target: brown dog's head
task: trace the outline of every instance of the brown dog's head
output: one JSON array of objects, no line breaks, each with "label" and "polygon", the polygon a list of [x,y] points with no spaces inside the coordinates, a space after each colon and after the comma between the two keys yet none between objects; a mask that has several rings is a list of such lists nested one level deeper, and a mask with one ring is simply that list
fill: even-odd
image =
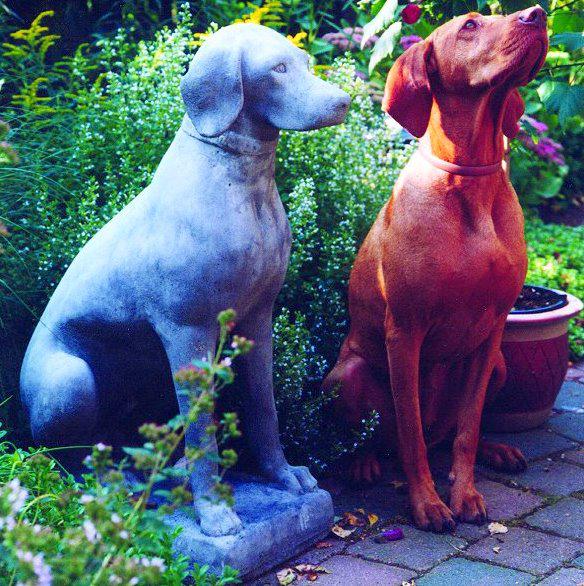
[{"label": "brown dog's head", "polygon": [[505,90],[504,116],[502,121],[503,133],[512,138],[518,131],[517,121],[523,112],[523,103],[516,87],[526,84],[533,79],[543,64],[547,51],[546,13],[541,7],[537,6],[506,16],[485,16],[475,13],[455,18],[437,29],[425,40],[411,47],[398,58],[388,75],[382,108],[415,136],[420,137],[424,134],[428,125],[434,95],[440,92],[463,96],[472,93],[485,94],[495,89]]}]

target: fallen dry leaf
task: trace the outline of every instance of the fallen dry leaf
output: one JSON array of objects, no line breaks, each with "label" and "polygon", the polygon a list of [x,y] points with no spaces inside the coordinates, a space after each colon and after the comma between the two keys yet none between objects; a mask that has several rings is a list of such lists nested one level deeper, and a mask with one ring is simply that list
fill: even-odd
[{"label": "fallen dry leaf", "polygon": [[360,527],[365,525],[365,521],[361,519],[352,513],[350,512],[345,512],[343,516],[343,520],[351,526],[354,527]]},{"label": "fallen dry leaf", "polygon": [[372,513],[368,513],[367,518],[368,516],[369,525],[372,526],[378,522],[379,518],[376,514]]},{"label": "fallen dry leaf", "polygon": [[338,525],[334,525],[331,530],[332,533],[337,536],[343,539],[345,539],[349,537],[355,530],[356,529],[344,529]]},{"label": "fallen dry leaf", "polygon": [[328,541],[320,541],[315,544],[315,548],[318,549],[322,549],[332,547],[332,542]]},{"label": "fallen dry leaf", "polygon": [[501,548],[500,546],[496,546],[492,548],[493,552],[497,554],[500,552]]},{"label": "fallen dry leaf", "polygon": [[296,580],[296,575],[291,568],[286,568],[277,572],[276,575],[278,582],[280,586],[287,586]]},{"label": "fallen dry leaf", "polygon": [[307,580],[313,582],[317,580],[318,578],[318,574],[314,572],[310,572],[312,573],[307,573],[305,577],[306,577]]},{"label": "fallen dry leaf", "polygon": [[503,534],[507,533],[508,531],[508,527],[500,523],[496,522],[493,522],[488,525],[488,528],[490,535]]}]

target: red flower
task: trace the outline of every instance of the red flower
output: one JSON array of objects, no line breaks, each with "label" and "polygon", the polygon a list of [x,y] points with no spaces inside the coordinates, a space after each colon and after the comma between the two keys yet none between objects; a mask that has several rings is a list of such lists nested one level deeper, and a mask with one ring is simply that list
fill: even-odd
[{"label": "red flower", "polygon": [[413,4],[408,4],[402,11],[401,16],[402,14],[402,19],[405,23],[409,24],[413,24],[418,21],[421,15],[422,10],[419,5]]}]

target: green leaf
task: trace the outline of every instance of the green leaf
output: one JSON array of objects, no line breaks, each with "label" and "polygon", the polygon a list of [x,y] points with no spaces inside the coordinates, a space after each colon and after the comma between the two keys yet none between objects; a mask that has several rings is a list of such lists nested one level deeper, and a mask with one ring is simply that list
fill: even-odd
[{"label": "green leaf", "polygon": [[551,29],[554,34],[557,34],[567,32],[581,32],[584,28],[584,18],[581,16],[568,9],[568,10],[557,12],[551,17]]},{"label": "green leaf", "polygon": [[546,174],[538,183],[536,189],[535,187],[535,192],[539,195],[545,198],[551,198],[556,196],[560,190],[565,178],[550,174]]},{"label": "green leaf", "polygon": [[564,45],[568,51],[575,51],[584,48],[584,32],[565,32],[560,34],[556,34],[551,37],[550,43],[553,45]]},{"label": "green leaf", "polygon": [[400,20],[394,23],[384,32],[376,43],[373,50],[369,64],[369,71],[370,75],[372,72],[382,59],[392,54],[395,47],[395,42],[401,31],[402,24]]},{"label": "green leaf", "polygon": [[554,112],[558,113],[560,125],[564,125],[569,118],[584,113],[584,86],[571,85],[566,82],[559,82],[548,80],[541,84],[537,89],[539,95],[546,108]]},{"label": "green leaf", "polygon": [[385,4],[372,20],[365,25],[363,29],[363,34],[361,44],[361,49],[363,49],[370,38],[383,29],[391,22],[394,17],[396,9],[398,4],[397,0],[386,0]]}]

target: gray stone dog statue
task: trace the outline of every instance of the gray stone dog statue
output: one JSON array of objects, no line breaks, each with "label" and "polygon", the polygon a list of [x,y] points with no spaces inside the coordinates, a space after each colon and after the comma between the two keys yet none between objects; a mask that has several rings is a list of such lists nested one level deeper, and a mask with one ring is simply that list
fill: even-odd
[{"label": "gray stone dog statue", "polygon": [[[178,409],[188,410],[187,398],[175,393],[171,373],[214,350],[218,333],[216,315],[225,308],[235,308],[238,317],[237,332],[255,341],[255,349],[242,359],[237,375],[242,396],[242,421],[248,446],[262,475],[293,493],[307,493],[317,486],[307,468],[288,465],[280,445],[272,384],[272,310],[286,273],[291,241],[289,224],[274,181],[275,150],[280,129],[310,130],[343,122],[351,99],[346,93],[310,73],[308,55],[273,30],[254,24],[235,24],[213,34],[197,52],[180,84],[187,114],[148,187],[106,225],[80,251],[58,285],[30,341],[21,370],[21,394],[30,418],[34,440],[47,445],[89,444],[98,441],[123,446],[142,421],[163,420]],[[196,497],[196,508],[203,534],[226,535],[240,532],[241,520],[229,507]],[[217,464],[207,461],[198,465],[191,481],[195,497],[208,494]],[[208,420],[188,434],[186,445],[198,444]]]}]

